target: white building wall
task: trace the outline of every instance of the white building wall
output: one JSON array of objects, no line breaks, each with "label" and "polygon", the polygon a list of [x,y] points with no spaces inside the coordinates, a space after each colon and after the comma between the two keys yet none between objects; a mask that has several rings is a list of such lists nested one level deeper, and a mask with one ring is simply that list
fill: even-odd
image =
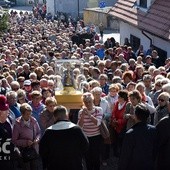
[{"label": "white building wall", "polygon": [[[131,34],[139,38],[140,38],[141,42],[141,46],[142,44],[145,50],[147,50],[148,49],[150,45],[150,41],[146,36],[142,34],[142,31],[131,25],[122,21],[120,23],[120,44],[124,44],[124,39],[127,38],[128,38],[130,42],[130,34]],[[158,37],[156,37],[146,32],[145,32],[152,40],[152,44],[157,47],[163,49],[161,50],[167,51],[167,57],[169,57],[170,59],[170,42],[164,40]]]},{"label": "white building wall", "polygon": [[79,3],[79,14],[81,15],[83,13],[83,9],[87,7],[87,0],[46,0],[47,2],[47,11],[52,13],[53,14],[58,11],[59,12],[67,13],[75,17],[77,17],[78,13],[78,1]]},{"label": "white building wall", "polygon": [[160,48],[165,51],[167,51],[167,58],[170,58],[170,47],[169,49],[170,45],[170,42],[164,40],[160,38],[152,36],[151,34],[150,37],[152,37],[153,43],[153,45]]},{"label": "white building wall", "polygon": [[43,0],[39,0],[37,1],[41,4],[43,4]]}]

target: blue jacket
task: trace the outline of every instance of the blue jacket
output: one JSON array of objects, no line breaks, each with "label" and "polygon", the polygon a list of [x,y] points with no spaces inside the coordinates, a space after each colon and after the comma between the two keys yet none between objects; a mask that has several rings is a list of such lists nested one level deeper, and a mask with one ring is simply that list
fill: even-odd
[{"label": "blue jacket", "polygon": [[96,55],[99,56],[100,59],[103,60],[105,54],[104,53],[105,50],[102,48],[101,48],[96,51]]},{"label": "blue jacket", "polygon": [[39,124],[41,129],[42,129],[40,121],[40,113],[44,110],[45,106],[43,103],[40,103],[38,107],[34,107],[32,103],[32,102],[33,101],[29,102],[29,104],[32,108],[32,116],[38,121],[38,125]]}]

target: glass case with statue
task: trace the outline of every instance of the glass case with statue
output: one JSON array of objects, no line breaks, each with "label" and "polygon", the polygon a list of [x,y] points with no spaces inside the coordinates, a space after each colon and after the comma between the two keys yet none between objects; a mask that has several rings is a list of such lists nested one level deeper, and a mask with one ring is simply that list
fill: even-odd
[{"label": "glass case with statue", "polygon": [[55,95],[57,102],[59,105],[63,105],[70,109],[75,108],[73,109],[81,108],[82,104],[81,98],[82,94],[82,90],[78,88],[79,85],[77,84],[73,70],[77,67],[79,67],[80,73],[82,69],[82,62],[79,60],[72,59],[68,60],[68,59],[66,60],[60,60],[56,61],[55,70],[56,75],[60,75],[61,77],[61,79],[59,83],[58,81],[58,86],[55,91]]}]

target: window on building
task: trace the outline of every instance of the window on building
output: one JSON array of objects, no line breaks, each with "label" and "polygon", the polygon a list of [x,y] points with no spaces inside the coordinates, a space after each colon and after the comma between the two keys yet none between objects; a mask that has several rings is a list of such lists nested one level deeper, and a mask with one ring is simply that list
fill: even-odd
[{"label": "window on building", "polygon": [[138,50],[140,43],[140,38],[137,37],[133,35],[130,35],[130,43],[132,47],[135,52]]},{"label": "window on building", "polygon": [[147,0],[140,0],[139,6],[145,8],[147,8]]}]

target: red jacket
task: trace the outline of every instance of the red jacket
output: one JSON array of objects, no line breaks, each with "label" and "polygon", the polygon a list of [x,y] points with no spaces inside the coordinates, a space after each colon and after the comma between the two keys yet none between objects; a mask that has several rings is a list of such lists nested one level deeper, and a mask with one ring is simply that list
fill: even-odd
[{"label": "red jacket", "polygon": [[117,126],[115,128],[116,132],[119,133],[122,131],[126,124],[127,120],[123,118],[127,102],[125,104],[121,110],[118,110],[118,102],[116,102],[114,109],[112,112],[112,115],[111,120],[112,122],[115,118],[117,122]]}]

